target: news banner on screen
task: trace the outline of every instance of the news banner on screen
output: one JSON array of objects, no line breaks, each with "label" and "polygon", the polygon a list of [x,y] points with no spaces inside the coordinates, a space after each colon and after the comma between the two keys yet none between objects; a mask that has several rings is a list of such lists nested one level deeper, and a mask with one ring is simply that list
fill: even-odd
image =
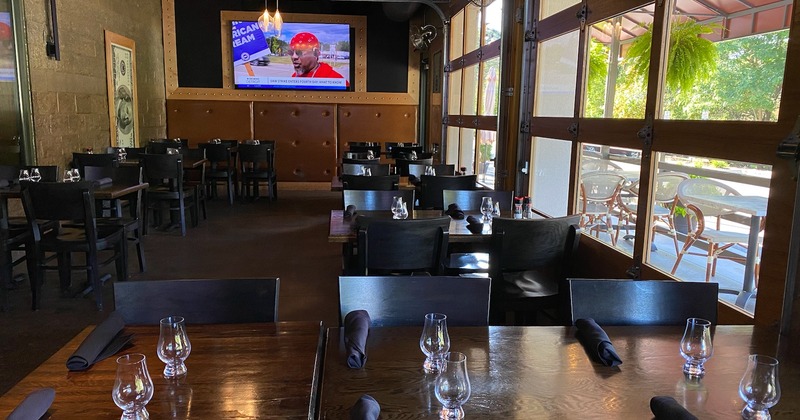
[{"label": "news banner on screen", "polygon": [[263,89],[283,89],[344,91],[350,89],[351,61],[351,46],[350,27],[346,24],[312,23],[284,23],[280,34],[273,31],[265,32],[256,21],[232,21],[232,58],[234,69],[234,84],[236,88]]}]

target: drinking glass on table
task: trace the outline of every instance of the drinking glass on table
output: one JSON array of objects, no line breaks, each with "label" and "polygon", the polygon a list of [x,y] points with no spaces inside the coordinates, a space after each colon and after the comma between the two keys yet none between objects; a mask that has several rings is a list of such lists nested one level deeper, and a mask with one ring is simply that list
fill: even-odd
[{"label": "drinking glass on table", "polygon": [[18,176],[19,181],[29,181],[30,179],[30,174],[28,170],[26,169],[22,169],[21,171],[20,169],[19,178]]},{"label": "drinking glass on table", "polygon": [[684,334],[681,343],[680,350],[682,355],[686,360],[683,370],[684,374],[690,377],[702,377],[705,373],[704,363],[712,356],[713,350],[713,345],[710,331],[711,329],[711,322],[707,320],[699,318],[688,318]]},{"label": "drinking glass on table", "polygon": [[482,198],[482,202],[480,208],[481,212],[483,215],[483,223],[490,222],[492,217],[492,213],[494,209],[494,204],[493,206],[492,198],[487,196]]},{"label": "drinking glass on table", "polygon": [[38,182],[42,179],[40,171],[38,167],[35,167],[31,169],[30,180],[34,182]]},{"label": "drinking glass on table", "polygon": [[64,171],[64,175],[62,179],[62,182],[69,183],[67,182],[72,182],[72,170],[70,169]]},{"label": "drinking glass on table", "polygon": [[71,178],[72,182],[79,182],[81,179],[80,171],[76,168],[72,169],[71,170]]},{"label": "drinking glass on table", "polygon": [[393,219],[401,219],[402,217],[402,212],[403,204],[402,197],[400,196],[394,196],[393,199],[391,209],[393,215]]},{"label": "drinking glass on table", "polygon": [[450,345],[450,338],[447,330],[446,315],[439,313],[430,313],[425,315],[425,321],[420,340],[420,347],[426,358],[423,364],[423,369],[425,373],[440,373],[444,355],[449,351]]},{"label": "drinking glass on table", "polygon": [[409,214],[407,207],[407,202],[403,202],[400,211],[400,219],[404,219],[403,220],[408,218]]},{"label": "drinking glass on table", "polygon": [[781,394],[780,385],[778,379],[778,367],[779,363],[777,359],[763,355],[753,354],[748,357],[747,367],[739,385],[739,395],[747,403],[741,414],[743,419],[771,419],[769,409],[779,401]]},{"label": "drinking glass on table", "polygon": [[136,353],[123,355],[117,358],[117,371],[112,393],[112,398],[115,404],[124,411],[120,420],[139,419],[149,419],[149,414],[145,407],[151,399],[154,391],[153,383],[147,368],[145,355]]},{"label": "drinking glass on table", "polygon": [[174,378],[186,374],[187,370],[186,366],[184,362],[188,357],[191,351],[191,347],[185,327],[185,321],[183,317],[177,316],[170,316],[160,320],[160,334],[157,346],[157,353],[160,360],[166,364],[163,374],[167,378]]},{"label": "drinking glass on table", "polygon": [[439,414],[440,419],[460,419],[464,418],[464,412],[462,405],[469,399],[471,392],[471,386],[468,375],[466,364],[466,357],[463,353],[457,352],[449,352],[443,357],[441,371],[436,380],[435,389],[435,395],[443,407]]}]

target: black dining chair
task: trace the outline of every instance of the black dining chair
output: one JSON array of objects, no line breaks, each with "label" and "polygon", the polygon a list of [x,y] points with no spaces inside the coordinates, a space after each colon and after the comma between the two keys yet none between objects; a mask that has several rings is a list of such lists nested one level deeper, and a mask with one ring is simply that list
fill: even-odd
[{"label": "black dining chair", "polygon": [[362,153],[366,154],[370,151],[372,151],[375,158],[379,157],[381,153],[381,144],[376,142],[351,142],[353,141],[347,143],[348,148],[349,152],[358,153]]},{"label": "black dining chair", "polygon": [[205,156],[211,165],[205,175],[210,187],[210,196],[216,198],[217,196],[217,181],[221,181],[226,185],[229,205],[233,205],[234,197],[238,195],[238,177],[231,147],[229,144],[223,143],[216,144],[210,143],[203,143],[198,146],[205,151]]},{"label": "black dining chair", "polygon": [[199,209],[202,213],[203,220],[207,220],[207,208],[206,203],[210,194],[211,187],[207,175],[207,164],[195,165],[186,165],[186,163],[191,161],[196,162],[206,159],[206,150],[199,148],[189,148],[180,150],[183,157],[184,166],[183,170],[184,174],[184,184],[189,187],[194,187],[198,203]]},{"label": "black dining chair", "polygon": [[398,196],[402,198],[404,203],[414,203],[415,195],[415,191],[410,189],[404,189],[402,190],[343,190],[343,210],[351,205],[355,206],[357,211],[371,211],[390,210],[393,203],[393,198]]},{"label": "black dining chair", "polygon": [[429,167],[433,168],[436,176],[451,176],[455,175],[455,164],[433,164],[429,165],[424,163],[408,163],[408,176],[412,175],[418,178],[425,174],[425,170]]},{"label": "black dining chair", "polygon": [[146,146],[146,153],[151,154],[170,154],[170,149],[174,149],[174,153],[179,154],[183,150],[189,148],[188,140],[177,138],[175,139],[151,139]]},{"label": "black dining chair", "polygon": [[[27,226],[11,228],[8,222],[7,206],[0,204],[0,293],[8,293],[4,291],[18,287],[16,284],[24,280],[24,275],[14,276],[14,267],[24,261],[27,262],[28,276],[31,288],[33,308],[36,309],[35,304],[38,300],[38,289],[36,285],[33,265],[34,261],[32,257],[28,259],[27,252],[32,236],[30,231]],[[7,298],[4,296],[2,301],[0,301],[0,309],[5,309],[7,306]]]},{"label": "black dining chair", "polygon": [[192,226],[196,226],[199,207],[195,186],[184,185],[184,179],[182,159],[182,154],[144,154],[142,162],[146,181],[150,184],[145,195],[145,209],[143,220],[145,228],[149,221],[149,213],[153,212],[154,220],[157,224],[162,210],[167,210],[171,213],[176,212],[179,219],[181,235],[186,236],[186,209],[190,211],[192,218]]},{"label": "black dining chair", "polygon": [[84,168],[87,166],[102,167],[107,166],[112,167],[118,166],[118,155],[114,153],[101,153],[97,154],[89,153],[80,153],[74,152],[72,163],[73,167],[78,169],[82,178],[85,178],[85,172]]},{"label": "black dining chair", "polygon": [[187,323],[196,324],[216,324],[255,323],[278,322],[279,278],[227,278],[225,279],[190,279],[131,281],[114,284],[114,295],[115,309],[128,324],[150,324],[157,325],[162,318],[174,315],[184,317]]},{"label": "black dining chair", "polygon": [[425,315],[429,313],[444,313],[447,317],[447,324],[451,326],[488,326],[490,288],[491,279],[484,277],[432,276],[339,276],[339,296],[340,324],[349,312],[356,310],[365,310],[370,314],[371,325],[375,327],[398,326],[419,326],[423,324]]},{"label": "black dining chair", "polygon": [[349,175],[341,175],[343,190],[399,190],[400,175],[375,175],[371,176]]},{"label": "black dining chair", "polygon": [[565,294],[568,298],[567,313],[566,319],[573,325],[577,319],[592,318],[600,325],[606,326],[617,325],[671,325],[682,326],[686,324],[686,320],[693,317],[706,319],[713,324],[717,324],[718,293],[719,283],[683,282],[668,280],[590,279],[580,278],[570,278],[565,281]]},{"label": "black dining chair", "polygon": [[[76,268],[84,269],[87,273],[88,286],[87,291],[93,288],[98,311],[103,309],[102,282],[111,275],[101,276],[99,269],[111,263],[115,263],[118,281],[127,280],[127,246],[123,229],[115,225],[98,224],[96,220],[93,189],[95,185],[90,180],[72,183],[35,182],[23,182],[22,189],[24,209],[32,237],[28,258],[35,260],[32,290],[39,290],[43,283],[45,270],[58,270],[62,291],[68,290],[70,286],[69,272]],[[75,266],[71,265],[71,255],[74,251],[85,253],[85,266]],[[112,249],[113,255],[100,262],[98,252]],[[55,221],[60,223],[51,229],[42,229],[42,221]],[[39,308],[38,293],[34,293],[33,309]],[[47,265],[54,258],[58,259],[58,266]],[[46,253],[55,253],[47,258]]]},{"label": "black dining chair", "polygon": [[419,188],[420,192],[419,197],[419,208],[424,209],[444,209],[443,194],[443,190],[474,190],[477,188],[476,183],[477,179],[477,175],[443,176],[437,176],[421,175]]},{"label": "black dining chair", "polygon": [[493,203],[499,203],[499,207],[501,211],[510,212],[513,205],[513,191],[481,190],[450,190],[446,189],[442,191],[443,208],[446,209],[452,204],[456,204],[462,211],[479,211],[484,197],[490,197]]},{"label": "black dining chair", "polygon": [[369,168],[370,172],[372,176],[385,176],[390,175],[390,170],[391,168],[389,164],[381,164],[377,161],[374,163],[357,164],[351,163],[343,163],[341,175],[362,175],[365,168]]},{"label": "black dining chair", "polygon": [[433,157],[420,157],[414,160],[403,158],[395,158],[395,166],[397,173],[401,176],[409,176],[410,172],[410,165],[415,164],[413,165],[433,166]]},{"label": "black dining chair", "polygon": [[[241,189],[243,197],[254,200],[259,197],[259,187],[261,182],[266,182],[267,190],[270,201],[277,199],[277,174],[275,166],[275,159],[276,145],[275,141],[269,140],[260,140],[258,144],[253,144],[245,143],[238,146],[238,151],[242,181],[242,187]],[[251,185],[253,189],[252,196],[250,191]]]},{"label": "black dining chair", "polygon": [[428,273],[435,275],[441,272],[448,245],[450,217],[440,217],[425,219],[394,220],[377,217],[358,216],[357,223],[359,227],[357,245],[358,263],[354,273],[359,275]]},{"label": "black dining chair", "polygon": [[561,314],[559,289],[560,283],[569,277],[580,238],[579,214],[557,218],[537,219],[516,219],[497,217],[492,220],[492,234],[490,248],[490,277],[494,280],[492,286],[492,324],[507,323],[507,314],[513,314],[515,324],[529,324],[537,322],[537,317],[540,313],[550,318],[549,322],[559,324]]}]

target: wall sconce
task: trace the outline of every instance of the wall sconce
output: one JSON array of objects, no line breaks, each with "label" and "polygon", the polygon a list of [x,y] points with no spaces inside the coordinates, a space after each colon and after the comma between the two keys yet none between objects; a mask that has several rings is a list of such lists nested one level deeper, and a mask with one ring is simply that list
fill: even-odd
[{"label": "wall sconce", "polygon": [[58,33],[57,18],[56,0],[49,0],[49,17],[50,25],[48,29],[49,31],[46,42],[46,52],[47,56],[53,58],[58,61],[60,58],[60,50]]}]

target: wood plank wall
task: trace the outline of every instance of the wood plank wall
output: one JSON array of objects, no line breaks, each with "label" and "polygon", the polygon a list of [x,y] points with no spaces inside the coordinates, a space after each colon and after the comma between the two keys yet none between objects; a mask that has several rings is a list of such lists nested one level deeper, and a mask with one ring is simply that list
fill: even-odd
[{"label": "wood plank wall", "polygon": [[417,141],[418,106],[409,105],[342,104],[199,100],[167,100],[167,116],[168,138],[180,137],[189,139],[190,146],[206,142],[214,138],[246,140],[253,139],[276,140],[276,164],[279,182],[328,182],[337,171],[342,153],[347,150],[347,141],[406,142]]}]

